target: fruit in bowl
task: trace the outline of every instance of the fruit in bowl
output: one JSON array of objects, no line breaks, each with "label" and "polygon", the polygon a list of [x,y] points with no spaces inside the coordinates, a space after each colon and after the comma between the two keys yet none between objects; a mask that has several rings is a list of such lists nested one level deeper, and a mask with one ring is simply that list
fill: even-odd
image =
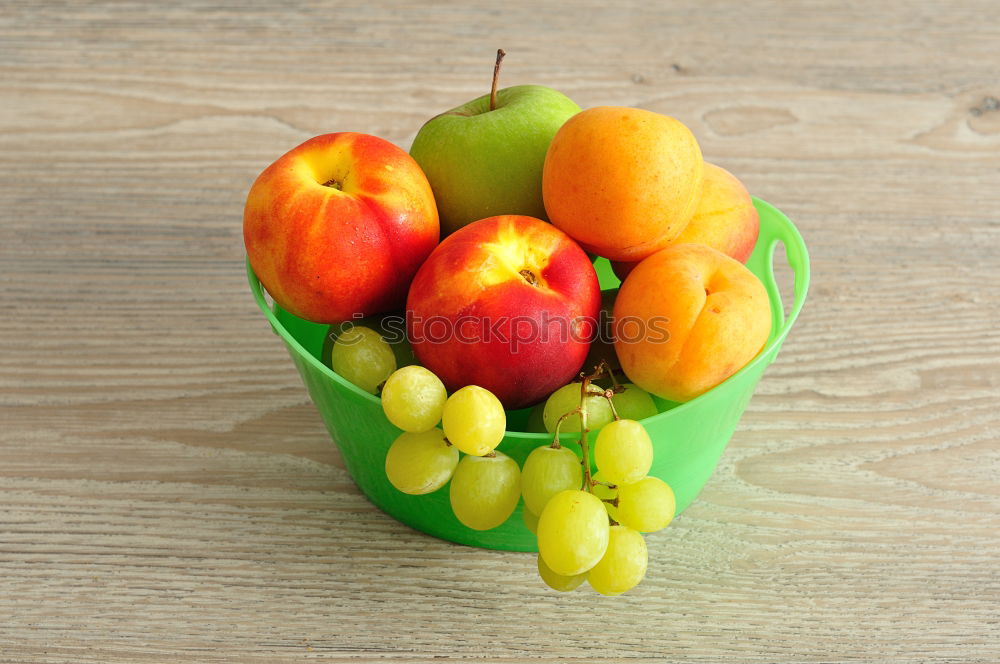
[{"label": "fruit in bowl", "polygon": [[[344,461],[347,471],[367,497],[387,514],[425,533],[467,545],[514,551],[537,551],[538,516],[519,505],[506,521],[489,530],[474,530],[455,518],[447,485],[419,497],[395,489],[386,473],[387,453],[401,433],[383,414],[384,401],[356,390],[320,362],[320,350],[329,326],[312,324],[269,307],[260,283],[248,266],[249,283],[262,313],[284,342]],[[761,353],[741,371],[699,398],[640,421],[654,443],[655,453],[648,477],[658,477],[669,485],[670,493],[657,483],[660,506],[650,515],[642,507],[652,505],[642,496],[651,482],[639,483],[620,497],[617,490],[598,484],[592,488],[599,499],[631,503],[626,510],[632,529],[640,532],[666,522],[672,512],[680,513],[694,500],[711,475],[762,373],[777,355],[805,300],[808,283],[808,254],[793,224],[771,205],[757,201],[761,216],[761,244],[747,266],[773,289],[775,285],[769,271],[770,249],[779,240],[787,246],[789,264],[795,273],[795,303],[784,318],[779,309],[771,308],[774,325],[779,328]],[[611,594],[623,589],[614,578],[635,582],[644,570],[642,555],[631,557],[625,572],[605,574],[624,563],[620,548],[609,543],[602,562],[580,577],[556,576],[541,560],[538,567],[545,570],[546,583],[566,591],[587,580],[594,589]],[[454,463],[454,447],[428,444],[407,458],[426,458],[425,474],[415,474],[410,460],[400,470],[404,490],[417,492],[437,485]],[[517,420],[512,419],[497,450],[520,464],[538,447],[551,445],[552,435],[522,433]],[[406,391],[423,407],[435,402],[440,409],[440,390],[431,390],[437,396],[431,400],[412,384]],[[570,447],[573,434],[567,434],[565,444]],[[672,491],[674,509],[667,503]],[[402,459],[393,455],[392,464]],[[603,481],[599,472],[593,479]]]},{"label": "fruit in bowl", "polygon": [[702,194],[698,205],[689,223],[674,240],[674,244],[687,243],[703,244],[719,251],[742,263],[746,262],[755,246],[759,231],[759,216],[749,193],[742,183],[728,171],[718,166],[705,162]]},{"label": "fruit in bowl", "polygon": [[510,214],[476,221],[444,239],[427,259],[414,278],[407,298],[407,331],[417,359],[440,378],[451,391],[467,385],[479,385],[496,395],[508,410],[536,404],[572,378],[580,368],[588,352],[601,302],[597,277],[592,264],[580,247],[562,232],[542,220]]},{"label": "fruit in bowl", "polygon": [[[706,161],[704,168],[702,194],[694,215],[683,230],[670,244],[692,243],[703,244],[719,251],[743,263],[749,258],[755,246],[759,231],[759,215],[747,190],[741,182],[727,170]],[[624,280],[636,263],[632,262],[613,262],[612,266],[619,279]]]},{"label": "fruit in bowl", "polygon": [[[544,583],[559,591],[572,591],[586,580],[600,594],[613,595],[628,591],[642,580],[647,566],[647,548],[640,532],[653,532],[666,526],[676,513],[672,489],[658,477],[649,477],[654,455],[653,444],[642,422],[618,416],[603,425],[588,421],[586,401],[593,388],[609,405],[625,386],[618,384],[610,367],[602,363],[593,373],[582,375],[580,383],[565,386],[575,391],[577,404],[560,418],[560,424],[575,415],[584,423],[578,443],[583,463],[572,448],[564,446],[557,433],[550,444],[536,447],[521,464],[493,447],[504,437],[505,416],[498,400],[488,391],[473,385],[460,389],[443,403],[435,376],[422,367],[406,367],[389,376],[381,405],[387,417],[409,429],[396,438],[385,455],[385,476],[398,491],[410,495],[434,494],[447,484],[452,516],[466,528],[479,531],[493,530],[509,520],[523,497],[525,525],[538,537],[538,571]],[[593,462],[599,472],[593,476],[587,427],[601,428],[594,447]],[[613,386],[604,390],[593,385],[597,379],[610,379]],[[399,417],[409,411],[421,415],[417,418]],[[389,399],[390,390],[399,394]],[[436,428],[439,419],[443,429]]]},{"label": "fruit in bowl", "polygon": [[766,343],[771,330],[771,312],[768,294],[758,278],[739,262],[711,248],[697,244],[679,244],[664,249],[638,263],[622,284],[614,304],[615,348],[625,374],[639,387],[670,401],[685,402],[711,389],[735,373],[756,356]]},{"label": "fruit in bowl", "polygon": [[567,119],[581,110],[579,106],[565,95],[551,88],[538,85],[521,85],[495,90],[502,50],[495,66],[492,92],[431,118],[421,128],[414,139],[410,153],[426,173],[437,200],[443,235],[447,235],[476,220],[504,214],[516,214],[544,218],[545,210],[542,198],[541,172],[546,152],[553,137]]},{"label": "fruit in bowl", "polygon": [[316,136],[283,155],[259,174],[248,195],[244,212],[244,238],[250,265],[271,296],[284,310],[312,322],[334,323],[401,308],[411,278],[439,240],[438,215],[431,188],[419,166],[406,152],[381,138],[351,131]]},{"label": "fruit in bowl", "polygon": [[[269,309],[253,272],[248,270],[259,304],[285,342],[354,480],[376,505],[419,530],[466,544],[516,550],[539,550],[538,571],[547,585],[567,591],[585,582],[602,595],[624,593],[642,580],[648,566],[644,533],[661,529],[694,498],[713,470],[761,373],[774,356],[804,298],[808,265],[801,239],[780,213],[759,201],[763,246],[742,266],[756,238],[755,211],[739,180],[702,161],[697,142],[680,122],[646,111],[605,107],[573,115],[550,142],[541,174],[521,166],[527,179],[504,194],[525,194],[536,185],[554,225],[527,215],[486,216],[501,187],[482,187],[504,164],[488,164],[480,178],[462,182],[466,160],[515,145],[519,132],[448,157],[438,200],[426,205],[431,184],[415,185],[410,163],[372,137],[354,134],[318,137],[300,147],[331,149],[316,159],[284,156],[257,178],[244,217],[249,262],[281,307]],[[617,316],[614,345],[593,345],[601,304],[596,273],[583,249],[635,265],[616,298],[607,293],[603,304]],[[754,274],[771,279],[767,263],[779,237],[788,247],[789,262],[796,271],[796,302],[787,319]],[[461,121],[506,122],[503,90],[478,117],[449,113],[451,124],[428,123],[429,147],[415,149],[431,168],[451,130],[437,133],[433,125],[462,127]],[[434,251],[430,209],[455,203],[486,217],[458,228]],[[393,317],[372,315],[398,308],[404,290],[413,355],[381,324]],[[393,202],[428,214],[400,213],[398,233],[387,233],[386,207],[372,226],[361,212]],[[657,341],[631,338],[626,325],[637,322],[667,335]],[[361,142],[371,146],[355,169],[336,170]],[[784,324],[767,346],[770,326]],[[404,270],[387,276],[387,265]],[[338,324],[312,324],[301,317]]]},{"label": "fruit in bowl", "polygon": [[693,215],[702,193],[703,159],[698,143],[689,129],[676,119],[646,110],[607,106],[588,109],[570,118],[553,138],[545,159],[542,180],[544,203],[551,222],[576,240],[586,250],[615,261],[638,261],[670,243],[682,232]]}]

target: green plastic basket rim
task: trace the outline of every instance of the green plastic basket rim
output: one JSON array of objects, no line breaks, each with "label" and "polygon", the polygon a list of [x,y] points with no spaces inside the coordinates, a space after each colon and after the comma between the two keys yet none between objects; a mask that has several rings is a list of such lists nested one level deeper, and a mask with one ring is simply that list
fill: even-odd
[{"label": "green plastic basket rim", "polygon": [[[810,281],[810,265],[808,251],[799,230],[778,208],[754,196],[754,206],[768,213],[769,224],[761,224],[755,252],[764,249],[765,273],[761,280],[768,293],[773,319],[782,320],[781,326],[754,359],[733,375],[712,389],[689,401],[644,419],[643,422],[653,422],[681,409],[686,409],[732,381],[737,381],[741,374],[751,371],[768,356],[774,347],[780,347],[797,318],[805,301]],[[265,298],[264,289],[246,258],[246,269],[250,287],[258,306],[264,314],[274,331],[297,354],[331,380],[374,404],[381,403],[378,397],[362,390],[336,373],[304,348],[279,320]],[[779,242],[784,244],[787,262],[794,274],[793,286],[794,299],[786,316],[774,273],[774,253]],[[550,438],[552,434],[508,431],[507,435],[542,441]],[[569,433],[564,436],[569,439],[580,435]]]}]

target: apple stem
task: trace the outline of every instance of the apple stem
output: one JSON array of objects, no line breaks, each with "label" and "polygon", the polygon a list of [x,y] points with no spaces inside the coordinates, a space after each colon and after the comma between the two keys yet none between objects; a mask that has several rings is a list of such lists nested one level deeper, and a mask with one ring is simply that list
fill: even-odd
[{"label": "apple stem", "polygon": [[496,109],[496,100],[498,80],[501,64],[506,53],[503,49],[498,49],[492,81],[489,110],[492,111]]}]

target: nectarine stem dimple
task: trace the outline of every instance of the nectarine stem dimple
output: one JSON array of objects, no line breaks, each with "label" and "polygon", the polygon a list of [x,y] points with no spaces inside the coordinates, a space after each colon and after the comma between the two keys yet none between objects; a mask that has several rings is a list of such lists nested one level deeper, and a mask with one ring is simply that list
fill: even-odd
[{"label": "nectarine stem dimple", "polygon": [[324,183],[323,182],[323,186],[333,188],[339,191],[342,190],[342,183],[334,179],[331,179]]},{"label": "nectarine stem dimple", "polygon": [[528,283],[533,286],[537,286],[538,280],[534,273],[527,269],[523,269],[518,272],[525,280]]},{"label": "nectarine stem dimple", "polygon": [[506,54],[503,49],[498,49],[492,81],[489,109],[491,111],[495,110],[496,104],[497,89],[499,73],[502,61]]}]

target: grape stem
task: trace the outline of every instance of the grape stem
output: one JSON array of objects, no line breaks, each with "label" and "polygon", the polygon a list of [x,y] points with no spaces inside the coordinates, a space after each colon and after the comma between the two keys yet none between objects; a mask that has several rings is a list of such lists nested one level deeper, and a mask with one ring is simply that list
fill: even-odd
[{"label": "grape stem", "polygon": [[588,439],[587,435],[589,430],[587,424],[587,409],[585,406],[585,400],[588,395],[590,382],[593,376],[583,376],[581,384],[580,427],[581,431],[580,444],[582,455],[582,460],[585,482],[585,487],[587,491],[593,494],[593,485],[592,483],[590,457]]},{"label": "grape stem", "polygon": [[613,399],[614,394],[625,392],[625,387],[620,384],[612,367],[608,364],[606,360],[602,360],[600,365],[595,369],[604,369],[612,382],[612,388],[605,390],[602,395],[607,399],[615,421],[619,421],[621,419],[614,404]]},{"label": "grape stem", "polygon": [[620,417],[615,406],[613,401],[614,389],[607,389],[602,394],[607,400],[612,413],[613,417],[615,421],[620,421]]},{"label": "grape stem", "polygon": [[[551,447],[557,449],[561,447],[559,442],[561,425],[569,417],[573,415],[580,415],[580,433],[581,463],[584,475],[584,489],[592,494],[595,484],[607,484],[593,479],[591,473],[590,455],[588,437],[586,399],[588,395],[603,396],[608,400],[615,420],[620,419],[612,401],[613,395],[624,390],[615,376],[612,368],[606,361],[602,360],[589,375],[581,372],[581,395],[579,407],[560,416],[554,428],[554,438]],[[614,386],[609,389],[591,390],[591,382],[604,377],[610,377]]]},{"label": "grape stem", "polygon": [[[593,487],[600,484],[614,488],[615,485],[593,479],[590,470],[590,456],[588,438],[586,399],[588,395],[599,396],[606,398],[616,421],[621,419],[613,403],[614,394],[623,392],[625,388],[618,381],[611,366],[604,360],[594,368],[591,374],[580,373],[581,393],[580,406],[561,415],[554,426],[553,441],[549,447],[556,449],[561,448],[560,439],[561,426],[566,419],[574,415],[580,415],[580,438],[579,443],[582,455],[581,462],[584,474],[584,487],[588,492],[593,493]],[[591,389],[591,382],[604,377],[611,377],[613,387],[608,389]]]},{"label": "grape stem", "polygon": [[561,449],[560,438],[560,430],[563,423],[567,418],[575,414],[581,414],[581,408],[576,408],[560,416],[554,428],[554,435],[552,444],[549,446],[555,449]]},{"label": "grape stem", "polygon": [[624,388],[619,382],[612,367],[608,364],[606,360],[602,360],[602,361],[598,368],[604,368],[612,381],[612,388],[615,393],[619,393],[625,390]]}]

